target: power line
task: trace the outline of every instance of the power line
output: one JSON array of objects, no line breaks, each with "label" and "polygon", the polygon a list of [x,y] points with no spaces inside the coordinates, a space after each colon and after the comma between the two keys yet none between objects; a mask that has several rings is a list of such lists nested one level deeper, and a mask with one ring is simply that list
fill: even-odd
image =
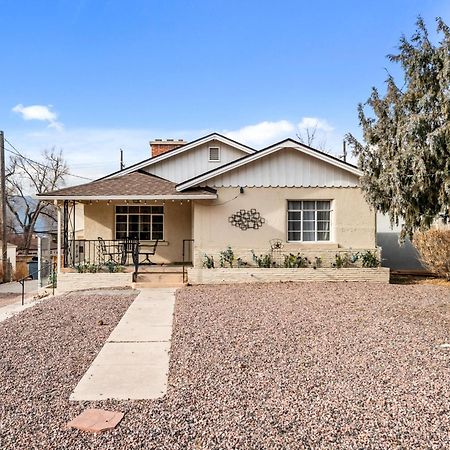
[{"label": "power line", "polygon": [[[51,167],[47,165],[43,164],[28,157],[27,157],[18,150],[17,149],[8,139],[4,138],[5,141],[12,149],[5,148],[6,151],[20,157],[41,167],[46,169]],[[74,174],[70,173],[67,173],[68,176],[70,176],[86,180],[93,181],[93,179],[79,175]]]}]

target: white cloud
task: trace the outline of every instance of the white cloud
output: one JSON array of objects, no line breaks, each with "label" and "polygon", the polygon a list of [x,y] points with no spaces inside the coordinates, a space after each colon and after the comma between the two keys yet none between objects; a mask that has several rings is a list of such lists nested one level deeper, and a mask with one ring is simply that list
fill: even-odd
[{"label": "white cloud", "polygon": [[227,137],[251,146],[265,146],[292,135],[293,133],[295,136],[295,128],[294,124],[286,120],[281,120],[275,122],[265,121],[252,125],[245,126],[239,129],[230,131],[225,131],[224,133]]},{"label": "white cloud", "polygon": [[297,126],[300,131],[309,129],[313,130],[314,129],[323,131],[328,133],[333,131],[334,129],[326,120],[318,118],[312,117],[303,117],[301,121],[299,122]]},{"label": "white cloud", "polygon": [[[37,132],[30,132],[22,128],[9,131],[9,138],[14,146],[31,158],[39,160],[42,150],[52,148],[61,149],[72,173],[95,179],[119,169],[120,148],[124,149],[124,159],[126,167],[150,157],[149,141],[158,138],[166,138],[183,139],[190,141],[215,131],[220,132],[239,142],[260,148],[264,147],[288,137],[297,138],[297,134],[301,134],[302,130],[296,121],[282,120],[278,121],[266,121],[229,131],[205,129],[184,129],[116,128],[72,128],[66,127],[57,133],[52,129],[43,129]],[[322,125],[315,146],[325,140],[326,144],[325,148],[332,150],[336,155],[340,150],[342,137],[331,131],[323,131],[324,123],[327,130],[334,129],[323,119],[316,119]],[[68,184],[78,184],[85,181],[78,178],[68,178]],[[23,119],[28,120],[56,120],[58,118],[41,114],[47,119]],[[312,123],[304,118],[300,122],[301,126]]]},{"label": "white cloud", "polygon": [[[54,147],[58,150],[61,149],[69,167],[71,173],[94,179],[108,174],[119,169],[120,148],[124,149],[124,163],[128,166],[150,157],[150,150],[149,141],[158,138],[169,138],[191,140],[210,133],[210,130],[164,130],[137,128],[71,128],[65,127],[61,132],[55,133],[54,130],[44,129],[38,132],[27,132],[22,129],[10,130],[9,139],[15,147],[33,159],[40,160],[42,150]],[[85,181],[77,178],[68,178],[68,184],[78,184]]]},{"label": "white cloud", "polygon": [[57,121],[58,116],[55,112],[51,110],[52,106],[50,105],[47,106],[43,105],[34,105],[26,106],[19,104],[12,108],[12,111],[21,115],[23,119],[28,121],[33,120],[43,121],[47,122],[49,127],[56,129],[60,131],[63,129],[63,124]]}]

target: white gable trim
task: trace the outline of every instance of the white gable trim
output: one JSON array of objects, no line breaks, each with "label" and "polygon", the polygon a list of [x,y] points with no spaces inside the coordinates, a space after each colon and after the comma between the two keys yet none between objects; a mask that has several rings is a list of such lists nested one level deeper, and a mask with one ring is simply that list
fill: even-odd
[{"label": "white gable trim", "polygon": [[214,133],[186,144],[180,147],[152,158],[147,159],[123,170],[113,173],[100,179],[106,179],[113,178],[120,175],[121,176],[152,165],[160,162],[201,145],[205,144],[211,141],[218,141],[242,151],[250,155],[256,153],[257,151],[251,148],[230,139],[217,133]]},{"label": "white gable trim", "polygon": [[310,156],[349,172],[357,176],[361,176],[362,172],[355,167],[346,163],[340,161],[326,154],[308,147],[291,139],[286,140],[257,152],[247,157],[244,157],[236,161],[184,182],[177,185],[176,190],[181,191],[197,185],[217,176],[240,167],[247,164],[274,153],[285,148],[292,148]]}]

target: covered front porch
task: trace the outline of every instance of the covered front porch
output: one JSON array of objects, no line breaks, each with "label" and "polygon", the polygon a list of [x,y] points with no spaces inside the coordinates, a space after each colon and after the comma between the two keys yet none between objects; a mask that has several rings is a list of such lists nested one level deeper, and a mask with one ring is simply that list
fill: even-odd
[{"label": "covered front porch", "polygon": [[137,264],[142,272],[155,265],[180,266],[192,260],[191,252],[192,232],[192,199],[176,200],[130,200],[121,201],[105,200],[91,201],[64,201],[60,207],[61,215],[60,233],[61,237],[61,269],[79,268],[83,265],[91,265],[104,266],[112,268],[121,266],[125,271],[133,271]]},{"label": "covered front porch", "polygon": [[193,204],[195,200],[217,199],[215,191],[207,189],[194,189],[178,192],[174,183],[141,171],[128,174],[104,179],[83,185],[71,187],[40,196],[42,200],[52,201],[57,209],[58,223],[58,247],[57,262],[58,272],[94,272],[98,270],[104,272],[144,272],[155,266],[181,267],[192,262],[193,223]]}]

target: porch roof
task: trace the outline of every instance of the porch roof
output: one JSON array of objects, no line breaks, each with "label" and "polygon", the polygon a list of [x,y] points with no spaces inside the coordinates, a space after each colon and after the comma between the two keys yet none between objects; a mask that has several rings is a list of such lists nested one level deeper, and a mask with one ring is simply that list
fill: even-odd
[{"label": "porch roof", "polygon": [[176,190],[176,184],[172,182],[141,170],[108,179],[103,179],[75,186],[65,188],[37,195],[37,198],[41,200],[126,200],[141,199],[145,200],[170,199],[216,199],[217,195],[215,190],[207,188],[202,188],[190,189],[180,192]]}]

